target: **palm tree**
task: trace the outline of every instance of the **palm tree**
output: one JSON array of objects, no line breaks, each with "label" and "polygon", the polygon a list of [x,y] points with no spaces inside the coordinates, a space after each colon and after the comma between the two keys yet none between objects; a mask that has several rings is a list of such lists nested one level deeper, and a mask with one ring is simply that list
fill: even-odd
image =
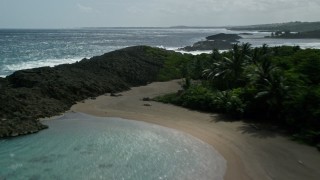
[{"label": "palm tree", "polygon": [[266,78],[262,79],[257,85],[258,85],[258,92],[255,97],[257,99],[263,98],[267,104],[268,105],[268,109],[266,109],[267,113],[268,114],[272,117],[274,117],[278,119],[281,117],[281,112],[283,109],[283,102],[286,97],[287,93],[287,91],[289,87],[285,85],[285,78],[281,75],[279,71],[275,69],[274,69],[269,72],[269,73]]},{"label": "palm tree", "polygon": [[241,53],[243,57],[244,55],[245,60],[249,60],[251,55],[251,44],[247,43],[243,43],[241,46]]},{"label": "palm tree", "polygon": [[254,72],[248,74],[249,78],[254,84],[259,85],[264,84],[266,81],[267,79],[268,81],[273,77],[271,77],[274,72],[278,71],[278,68],[272,65],[272,64],[269,58],[263,58],[260,63],[256,63],[255,66]]},{"label": "palm tree", "polygon": [[254,48],[252,55],[251,62],[252,63],[256,65],[260,62],[265,58],[269,57],[271,54],[270,50],[267,44],[263,44],[261,48]]},{"label": "palm tree", "polygon": [[217,80],[221,83],[225,85],[224,89],[228,89],[236,87],[240,85],[242,80],[244,67],[249,60],[251,58],[249,57],[250,51],[250,44],[246,43],[247,44],[242,44],[242,46],[237,45],[239,44],[234,44],[231,51],[231,56],[229,57],[224,57],[214,62],[209,68],[204,70],[203,74],[210,79],[215,80]]}]

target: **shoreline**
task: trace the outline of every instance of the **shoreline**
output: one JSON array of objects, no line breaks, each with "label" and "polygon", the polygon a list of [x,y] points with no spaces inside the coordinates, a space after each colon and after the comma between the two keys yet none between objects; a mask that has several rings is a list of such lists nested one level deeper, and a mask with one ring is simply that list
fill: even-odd
[{"label": "shoreline", "polygon": [[[238,179],[236,180],[257,179],[316,179],[320,176],[317,167],[320,167],[320,158],[319,153],[315,148],[293,142],[282,136],[268,131],[253,129],[250,125],[240,121],[232,122],[225,120],[221,120],[218,114],[212,114],[194,111],[172,105],[155,102],[146,102],[141,99],[145,97],[153,97],[171,92],[175,92],[180,89],[179,80],[174,80],[167,82],[158,82],[152,83],[146,86],[134,87],[130,91],[121,92],[122,96],[114,97],[107,95],[100,96],[95,99],[90,99],[72,106],[70,111],[80,112],[96,116],[105,117],[117,117],[151,123],[185,132],[211,145],[224,157],[227,162],[227,170],[224,178],[227,180]],[[149,104],[152,106],[146,106],[143,104]]]}]

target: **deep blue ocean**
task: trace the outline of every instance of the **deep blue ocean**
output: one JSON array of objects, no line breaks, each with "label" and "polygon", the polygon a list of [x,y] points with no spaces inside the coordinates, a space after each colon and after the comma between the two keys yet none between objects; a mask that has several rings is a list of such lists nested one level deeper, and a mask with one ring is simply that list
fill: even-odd
[{"label": "deep blue ocean", "polygon": [[[139,45],[146,45],[174,50],[194,43],[205,38],[207,36],[219,33],[241,33],[246,31],[236,32],[227,30],[222,28],[218,29],[214,28],[84,28],[80,29],[66,29],[44,30],[20,29],[16,30],[8,29],[0,29],[0,78],[11,74],[17,70],[45,66],[52,66],[60,64],[76,62],[84,58],[88,58],[108,52],[130,46]],[[269,35],[269,33],[255,32],[250,32],[254,35],[247,36],[243,36],[242,42],[248,42],[255,46],[259,46],[266,43],[272,46],[277,45],[299,45],[303,48],[320,48],[320,40],[315,39],[293,40],[267,39],[263,39],[264,36]],[[192,52],[196,54],[201,52]]]}]

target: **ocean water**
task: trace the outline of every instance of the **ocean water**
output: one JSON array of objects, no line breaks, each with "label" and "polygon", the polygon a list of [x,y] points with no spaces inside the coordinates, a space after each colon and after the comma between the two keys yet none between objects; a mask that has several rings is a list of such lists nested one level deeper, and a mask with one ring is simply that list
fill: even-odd
[{"label": "ocean water", "polygon": [[[221,33],[242,33],[247,31],[231,31],[221,28],[139,28],[85,28],[80,29],[68,29],[42,30],[22,29],[18,30],[0,29],[0,77],[4,77],[11,74],[17,70],[45,66],[53,66],[66,63],[71,63],[87,58],[115,50],[130,46],[139,45],[146,45],[174,50],[194,43],[200,40],[204,40],[206,36]],[[248,42],[255,46],[260,46],[265,43],[272,46],[283,45],[299,45],[304,48],[320,48],[320,39],[314,39],[296,40],[266,39],[262,38],[270,33],[253,32],[249,32],[254,34],[250,36],[244,35],[241,42]],[[202,51],[198,52],[190,52],[194,54],[207,53],[211,51]]]},{"label": "ocean water", "polygon": [[217,33],[227,31],[224,29],[203,29],[195,30],[191,29],[149,28],[101,28],[99,29],[78,29],[44,30],[0,30],[0,76],[5,76],[10,74],[17,70],[45,66],[52,66],[65,63],[72,63],[81,60],[81,59],[103,54],[115,50],[130,46],[139,45],[147,45],[174,49],[191,44],[213,33]]},{"label": "ocean water", "polygon": [[28,179],[36,180],[57,179],[62,180],[77,179],[81,180],[98,179],[119,180],[123,179],[130,180],[159,180],[163,179],[174,180],[222,180],[226,169],[226,162],[220,154],[211,146],[189,135],[178,131],[147,123],[117,118],[101,118],[78,113],[67,113],[63,117],[43,122],[51,127],[36,134],[16,138],[0,140],[0,179],[13,180]]}]

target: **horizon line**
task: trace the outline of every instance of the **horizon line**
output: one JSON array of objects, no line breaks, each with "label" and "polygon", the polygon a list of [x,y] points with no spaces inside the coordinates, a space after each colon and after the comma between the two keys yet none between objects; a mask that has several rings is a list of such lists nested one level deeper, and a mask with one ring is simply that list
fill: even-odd
[{"label": "horizon line", "polygon": [[190,28],[214,28],[212,29],[223,28],[242,27],[253,26],[272,25],[280,24],[293,23],[320,23],[320,21],[290,21],[286,22],[282,22],[268,23],[257,24],[237,25],[221,25],[217,26],[209,25],[182,25],[162,26],[94,26],[74,27],[0,27],[0,30],[41,30],[70,29],[94,29],[113,28],[138,28],[136,29],[143,28]]}]

